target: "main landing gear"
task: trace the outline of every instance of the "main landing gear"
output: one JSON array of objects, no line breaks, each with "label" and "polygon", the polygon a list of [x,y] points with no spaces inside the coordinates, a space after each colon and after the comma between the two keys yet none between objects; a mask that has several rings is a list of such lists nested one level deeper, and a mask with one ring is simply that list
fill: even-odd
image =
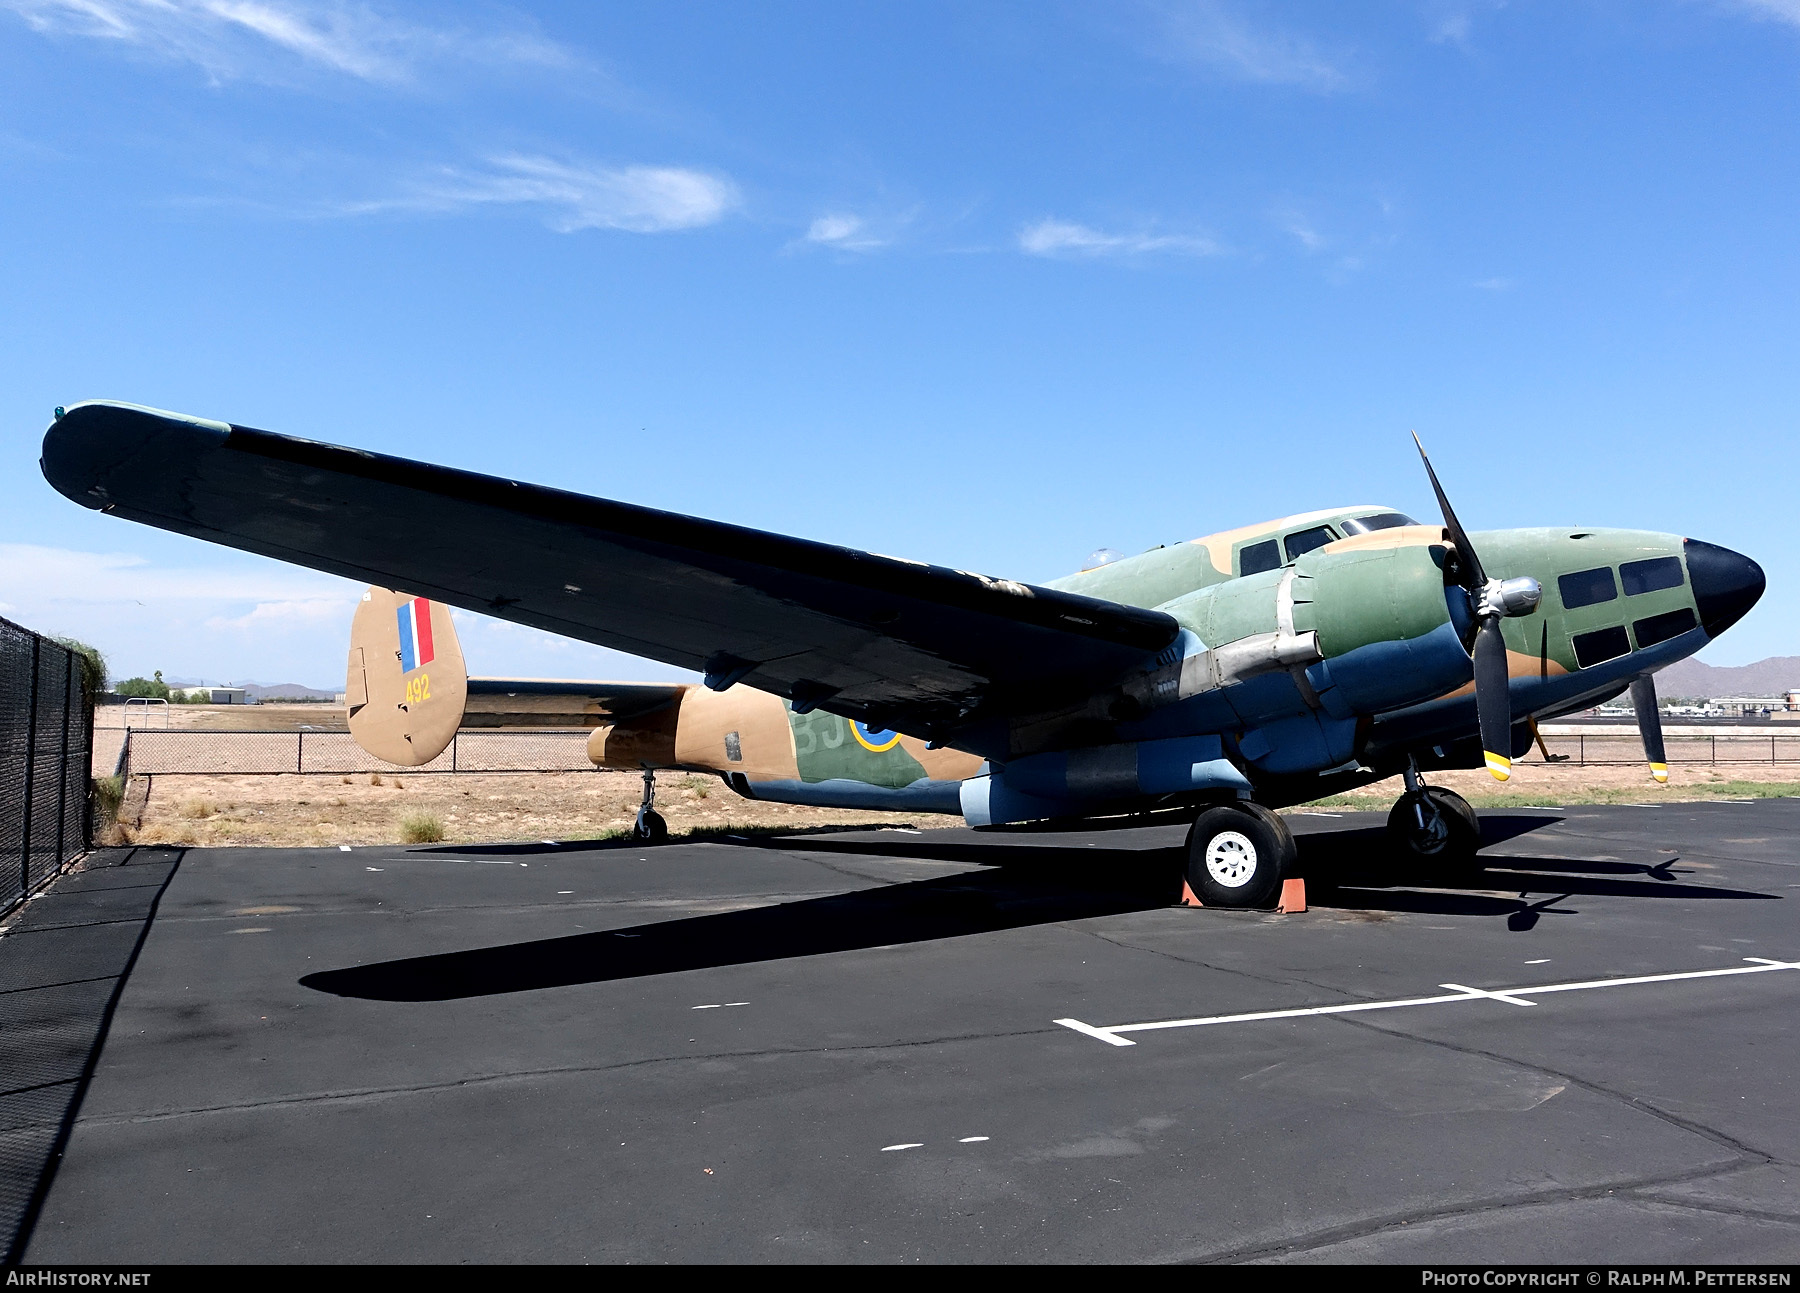
[{"label": "main landing gear", "polygon": [[643,798],[635,820],[634,835],[639,842],[652,845],[662,843],[667,839],[668,827],[663,817],[654,810],[655,786],[654,771],[646,768],[643,773]]},{"label": "main landing gear", "polygon": [[1481,828],[1474,809],[1460,796],[1445,788],[1425,786],[1415,766],[1410,761],[1404,775],[1407,789],[1391,810],[1386,826],[1391,840],[1408,860],[1438,868],[1476,869],[1479,865],[1476,854],[1481,845]]},{"label": "main landing gear", "polygon": [[1281,816],[1247,800],[1206,809],[1195,821],[1187,837],[1185,873],[1188,886],[1205,906],[1248,908],[1272,906],[1285,876],[1292,873],[1297,851],[1292,834]]}]

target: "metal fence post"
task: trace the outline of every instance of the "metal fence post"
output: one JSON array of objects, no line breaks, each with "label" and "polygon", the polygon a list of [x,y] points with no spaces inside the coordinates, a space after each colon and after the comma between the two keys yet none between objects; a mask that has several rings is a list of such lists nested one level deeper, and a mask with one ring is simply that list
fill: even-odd
[{"label": "metal fence post", "polygon": [[1585,733],[1581,733],[1578,738],[1580,743],[1579,747],[1578,762],[1578,766],[1586,767],[1585,750]]},{"label": "metal fence post", "polygon": [[63,717],[59,760],[56,844],[56,865],[60,867],[64,857],[65,829],[67,809],[69,770],[69,723],[71,708],[71,686],[73,682],[76,656],[74,652],[65,650],[65,684],[63,700]]},{"label": "metal fence post", "polygon": [[303,769],[303,757],[304,729],[296,732],[296,752],[295,773],[301,773]]},{"label": "metal fence post", "polygon": [[458,769],[457,763],[460,732],[453,735],[451,743],[452,765],[451,771],[455,773]]},{"label": "metal fence post", "polygon": [[31,839],[33,824],[34,779],[36,756],[36,737],[41,645],[41,639],[34,634],[32,638],[32,673],[29,697],[24,786],[23,816],[21,834],[21,895],[30,893],[30,874]]}]

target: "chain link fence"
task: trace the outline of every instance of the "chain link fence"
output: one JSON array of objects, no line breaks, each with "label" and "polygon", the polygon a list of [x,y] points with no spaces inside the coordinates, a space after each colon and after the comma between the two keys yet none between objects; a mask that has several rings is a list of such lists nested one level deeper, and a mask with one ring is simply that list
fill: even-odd
[{"label": "chain link fence", "polygon": [[[123,737],[127,745],[117,766],[133,775],[395,772],[395,766],[366,754],[347,731],[313,730],[271,731],[135,728]],[[473,730],[460,731],[441,755],[409,772],[513,772],[590,771],[594,767],[586,755],[587,729]]]},{"label": "chain link fence", "polygon": [[[103,729],[93,735],[94,774],[188,774],[205,775],[392,772],[396,768],[363,752],[347,731],[319,729],[249,730],[151,727]],[[588,771],[593,767],[586,755],[587,729],[465,729],[438,758],[410,772],[521,772]],[[1766,734],[1670,734],[1664,739],[1670,765],[1744,765],[1800,762],[1800,730]],[[1543,737],[1550,754],[1575,766],[1611,766],[1643,763],[1642,743],[1634,727]]]},{"label": "chain link fence", "polygon": [[[1745,764],[1773,764],[1800,761],[1800,731],[1789,733],[1665,735],[1664,741],[1667,761],[1670,765]],[[1642,740],[1634,727],[1611,731],[1544,736],[1544,743],[1551,754],[1576,766],[1634,764],[1645,762]]]},{"label": "chain link fence", "polygon": [[83,680],[83,658],[67,647],[0,618],[0,910],[10,910],[88,846],[92,824],[89,771],[93,721],[92,701]]}]

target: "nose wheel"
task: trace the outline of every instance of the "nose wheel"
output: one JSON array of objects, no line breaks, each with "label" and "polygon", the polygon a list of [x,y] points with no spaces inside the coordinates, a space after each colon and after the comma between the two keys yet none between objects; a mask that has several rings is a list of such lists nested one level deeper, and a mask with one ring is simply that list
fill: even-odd
[{"label": "nose wheel", "polygon": [[654,808],[655,788],[654,771],[646,768],[643,773],[643,798],[634,823],[633,834],[638,841],[647,844],[659,844],[667,840],[668,830],[666,821]]}]

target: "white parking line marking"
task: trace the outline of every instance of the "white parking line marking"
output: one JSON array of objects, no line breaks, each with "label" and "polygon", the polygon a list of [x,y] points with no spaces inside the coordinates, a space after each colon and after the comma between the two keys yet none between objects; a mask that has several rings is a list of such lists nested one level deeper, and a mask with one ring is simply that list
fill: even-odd
[{"label": "white parking line marking", "polygon": [[991,1138],[985,1136],[970,1136],[961,1138],[958,1143],[966,1144],[986,1142]]},{"label": "white parking line marking", "polygon": [[917,1142],[913,1143],[903,1143],[882,1147],[881,1152],[890,1152],[915,1148],[923,1147],[923,1142]]},{"label": "white parking line marking", "polygon": [[1116,1036],[1112,1030],[1099,1028],[1072,1018],[1063,1018],[1052,1021],[1058,1024],[1072,1029],[1113,1045],[1122,1047],[1135,1045],[1135,1042]]},{"label": "white parking line marking", "polygon": [[1076,1019],[1056,1019],[1055,1023],[1118,1047],[1138,1044],[1118,1034],[1325,1015],[1334,1015],[1493,999],[1517,1005],[1534,1005],[1521,997],[1646,984],[1741,975],[1800,969],[1800,963],[1753,957],[1744,959],[1752,964],[1736,967],[1541,985],[1526,985],[1504,989],[1482,990],[1446,984],[1441,986],[1459,989],[1450,995],[1368,1002],[1106,1026],[1095,1026]]},{"label": "white parking line marking", "polygon": [[690,1010],[701,1010],[721,1008],[721,1003],[713,1003],[709,1004],[697,1005],[690,1007]]},{"label": "white parking line marking", "polygon": [[557,891],[558,896],[572,896],[575,891]]},{"label": "white parking line marking", "polygon": [[1460,991],[1473,996],[1489,998],[1520,1006],[1533,1006],[1538,1004],[1509,994],[1504,991],[1488,991],[1451,983],[1443,983],[1438,986],[1448,989]]},{"label": "white parking line marking", "polygon": [[352,850],[351,846],[347,845],[339,845],[340,851],[347,852],[351,852]]},{"label": "white parking line marking", "polygon": [[1531,965],[1550,963],[1551,958],[1542,958],[1538,959],[1525,961],[1524,964]]}]

